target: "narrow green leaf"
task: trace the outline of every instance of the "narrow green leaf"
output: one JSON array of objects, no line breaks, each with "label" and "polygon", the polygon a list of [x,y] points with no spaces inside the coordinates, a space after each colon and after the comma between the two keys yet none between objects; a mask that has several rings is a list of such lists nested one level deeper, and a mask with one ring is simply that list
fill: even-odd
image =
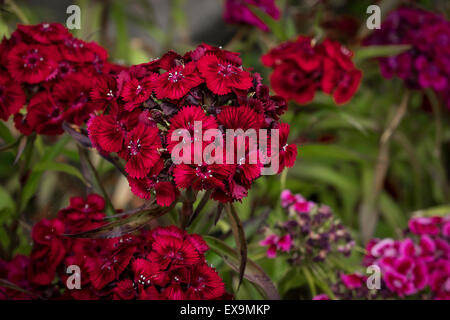
[{"label": "narrow green leaf", "polygon": [[37,164],[34,166],[33,170],[37,172],[42,171],[54,171],[63,172],[78,178],[79,179],[83,182],[85,182],[84,178],[78,169],[71,165],[64,163],[49,161],[47,162],[41,162]]},{"label": "narrow green leaf", "polygon": [[2,122],[0,122],[0,138],[2,138],[6,144],[10,144],[14,142],[14,138],[11,133],[7,126]]},{"label": "narrow green leaf", "polygon": [[381,45],[379,46],[372,46],[362,47],[355,50],[355,54],[354,59],[356,61],[360,61],[372,58],[394,56],[402,53],[410,49],[412,45]]},{"label": "narrow green leaf", "polygon": [[[261,267],[249,258],[244,273],[244,278],[251,282],[259,289],[261,293],[266,299],[275,300],[279,300],[280,297],[274,284]],[[238,252],[219,239],[209,236],[204,236],[204,239],[207,243],[211,251],[222,257],[225,263],[232,268],[235,272],[239,272],[240,260]]]},{"label": "narrow green leaf", "polygon": [[311,295],[313,297],[317,295],[314,278],[311,273],[309,269],[307,267],[303,266],[301,269],[304,275],[310,289]]}]

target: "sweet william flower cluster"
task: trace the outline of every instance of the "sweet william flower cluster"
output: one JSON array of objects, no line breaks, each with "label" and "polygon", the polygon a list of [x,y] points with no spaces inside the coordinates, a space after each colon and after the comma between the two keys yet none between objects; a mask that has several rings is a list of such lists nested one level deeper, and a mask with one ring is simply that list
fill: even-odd
[{"label": "sweet william flower cluster", "polygon": [[[86,199],[78,197],[71,198],[69,206],[59,211],[57,218],[49,220],[44,218],[34,226],[32,231],[33,247],[30,256],[18,255],[10,262],[0,261],[0,277],[27,291],[21,291],[0,287],[0,299],[32,299],[38,296],[47,299],[78,299],[85,300],[114,299],[121,300],[138,299],[152,300],[170,299],[223,299],[232,297],[226,293],[223,281],[214,269],[207,265],[204,254],[209,248],[200,235],[188,234],[175,226],[155,228],[141,231],[137,234],[108,239],[92,239],[68,238],[63,234],[86,231],[104,224],[104,215],[105,200],[97,194],[90,194]],[[66,284],[68,279],[67,268],[72,265],[80,266],[81,288],[68,288]]]},{"label": "sweet william flower cluster", "polygon": [[352,61],[353,53],[338,42],[330,39],[326,39],[318,44],[315,39],[307,36],[299,36],[296,41],[288,41],[270,50],[267,54],[263,55],[261,59],[264,65],[274,69],[270,77],[271,85],[274,91],[288,100],[293,100],[300,104],[304,104],[313,101],[316,91],[321,91],[332,96],[336,104],[343,104],[349,101],[357,91],[361,82],[362,74],[361,70],[357,69]]},{"label": "sweet william flower cluster", "polygon": [[[366,247],[366,253],[362,263],[364,267],[375,265],[381,269],[380,290],[369,290],[366,283],[368,277],[361,273],[341,274],[341,281],[333,285],[333,290],[336,297],[340,299],[360,299],[399,298],[415,297],[419,296],[424,299],[450,300],[450,217],[417,217],[410,219],[404,238],[397,240],[389,238],[380,239],[376,238],[369,241]],[[330,299],[325,295],[318,295],[316,299]]]},{"label": "sweet william flower cluster", "polygon": [[0,45],[0,119],[7,120],[13,114],[16,128],[23,134],[28,135],[34,132],[39,134],[56,135],[63,133],[62,125],[63,121],[79,125],[83,124],[89,118],[89,114],[95,110],[101,109],[101,105],[93,102],[89,95],[97,79],[101,75],[118,72],[122,67],[107,62],[107,51],[94,42],[87,42],[73,37],[63,25],[56,23],[42,23],[35,25],[19,25],[9,39],[4,38]]},{"label": "sweet william flower cluster", "polygon": [[[132,192],[141,198],[150,199],[155,192],[157,203],[162,206],[170,205],[177,197],[180,190],[191,187],[195,190],[211,190],[213,199],[223,202],[239,200],[246,196],[254,180],[258,178],[264,165],[260,159],[253,163],[249,159],[255,150],[247,147],[238,159],[237,148],[233,149],[234,162],[209,162],[202,158],[203,152],[221,139],[224,146],[230,139],[239,140],[236,136],[226,137],[225,130],[253,130],[258,133],[260,129],[271,130],[277,129],[279,133],[278,149],[274,151],[269,140],[266,156],[277,154],[278,172],[293,165],[297,154],[296,146],[287,144],[289,125],[280,123],[278,118],[286,111],[286,102],[282,97],[269,95],[269,88],[262,84],[260,76],[244,69],[239,54],[204,44],[182,56],[172,50],[158,59],[144,64],[133,66],[115,76],[105,75],[91,93],[93,101],[104,106],[103,110],[93,114],[88,123],[89,136],[94,146],[102,153],[116,152],[126,163],[125,168]],[[189,133],[189,137],[182,136],[184,142],[192,143],[192,148],[182,151],[182,155],[193,161],[199,154],[201,161],[174,163],[172,153],[180,141],[172,137],[184,130]],[[196,134],[215,128],[219,134],[209,139],[196,138]],[[199,143],[199,149],[194,148],[194,143]]]},{"label": "sweet william flower cluster", "polygon": [[290,218],[287,221],[277,224],[273,230],[269,230],[266,238],[260,242],[260,246],[268,246],[267,255],[270,258],[275,258],[278,253],[288,253],[289,262],[294,265],[307,265],[308,263],[325,261],[329,255],[343,254],[344,256],[348,256],[353,248],[355,243],[348,232],[342,224],[334,217],[330,208],[324,205],[318,205],[311,201],[308,201],[299,194],[292,194],[290,190],[284,190],[281,195],[281,205],[287,211]]},{"label": "sweet william flower cluster", "polygon": [[450,57],[450,22],[440,15],[420,9],[412,8],[401,8],[390,13],[382,24],[381,28],[364,40],[365,45],[411,45],[410,49],[398,55],[379,59],[382,75],[386,78],[398,77],[404,80],[406,86],[413,89],[431,88],[442,97],[448,108],[450,108]]}]

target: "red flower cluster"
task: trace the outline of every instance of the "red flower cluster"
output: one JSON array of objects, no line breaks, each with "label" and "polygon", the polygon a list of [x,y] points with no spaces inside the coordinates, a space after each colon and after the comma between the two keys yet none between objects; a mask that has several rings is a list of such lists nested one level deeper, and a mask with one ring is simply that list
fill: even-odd
[{"label": "red flower cluster", "polygon": [[[24,134],[28,135],[34,132],[41,134],[54,135],[61,134],[63,130],[61,124],[65,121],[79,125],[86,121],[92,111],[99,109],[101,105],[95,104],[90,97],[90,91],[96,84],[96,79],[106,74],[118,71],[120,67],[107,63],[107,51],[94,42],[86,42],[73,37],[63,25],[55,23],[42,23],[35,25],[19,25],[17,29],[9,39],[4,38],[0,45],[0,119],[7,120],[13,114],[16,127]],[[26,110],[20,110],[26,104]]]},{"label": "red flower cluster", "polygon": [[[0,276],[27,291],[48,299],[81,299],[86,300],[101,299],[220,299],[228,297],[222,280],[215,270],[207,265],[204,254],[209,248],[200,235],[190,235],[174,226],[157,228],[143,231],[136,235],[130,235],[109,239],[89,239],[67,238],[62,234],[89,230],[103,224],[104,199],[94,193],[86,198],[72,198],[68,207],[59,211],[57,218],[50,220],[44,219],[35,225],[32,232],[34,246],[29,258],[20,254],[10,262],[0,261]],[[68,267],[76,265],[80,268],[80,289],[66,287],[69,278]],[[34,298],[30,294],[1,287],[0,292],[0,299],[21,299]]]},{"label": "red flower cluster", "polygon": [[[278,96],[270,96],[268,87],[261,84],[261,79],[258,74],[252,74],[244,69],[239,54],[203,44],[182,56],[172,51],[164,54],[162,58],[124,70],[116,76],[104,77],[91,93],[96,103],[105,106],[104,111],[92,116],[88,123],[89,136],[94,146],[102,153],[116,152],[126,163],[125,167],[132,192],[141,198],[150,199],[155,192],[158,205],[168,206],[177,198],[180,189],[191,187],[195,190],[213,190],[212,198],[224,202],[239,200],[246,196],[254,180],[260,176],[263,163],[250,164],[248,158],[252,150],[245,150],[244,156],[235,160],[235,164],[211,163],[203,159],[195,164],[173,162],[171,154],[179,141],[173,141],[173,135],[183,130],[190,133],[192,148],[190,154],[179,154],[193,160],[215,142],[215,136],[206,142],[202,135],[198,142],[200,147],[195,149],[195,134],[210,129],[217,129],[223,137],[224,145],[228,142],[224,131],[228,129],[256,130],[263,129],[280,129],[279,150],[267,150],[279,154],[279,171],[294,164],[297,151],[295,146],[287,144],[289,125],[279,123],[279,118],[286,110],[286,101]],[[194,127],[196,122],[201,123],[199,128]]]},{"label": "red flower cluster", "polygon": [[362,76],[362,72],[355,67],[352,61],[353,53],[339,43],[330,39],[326,39],[321,43],[316,44],[312,38],[300,35],[297,41],[286,42],[271,50],[266,54],[262,56],[262,60],[263,64],[274,69],[270,78],[271,84],[275,92],[288,100],[292,99],[301,104],[305,104],[313,100],[315,95],[316,90],[321,90],[327,94],[332,95],[336,104],[343,104],[349,101],[358,89]]}]

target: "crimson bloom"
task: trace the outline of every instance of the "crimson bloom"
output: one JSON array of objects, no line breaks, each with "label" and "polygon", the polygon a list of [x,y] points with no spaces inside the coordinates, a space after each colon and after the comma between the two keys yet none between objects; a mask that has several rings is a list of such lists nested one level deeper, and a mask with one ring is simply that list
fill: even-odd
[{"label": "crimson bloom", "polygon": [[128,111],[132,110],[142,103],[149,99],[152,93],[153,85],[153,81],[157,75],[152,75],[154,76],[147,77],[140,79],[135,78],[131,79],[124,84],[121,95],[123,99],[126,103],[124,108]]},{"label": "crimson bloom", "polygon": [[222,95],[229,93],[234,89],[239,90],[248,90],[252,85],[252,78],[250,74],[232,63],[221,59],[215,55],[209,54],[201,58],[198,63],[198,68],[204,78],[209,89],[215,94]]},{"label": "crimson bloom", "polygon": [[51,79],[56,75],[58,64],[59,53],[56,47],[46,47],[42,45],[28,45],[24,43],[20,43],[11,50],[8,55],[9,63],[7,67],[10,74],[16,81],[34,84]]},{"label": "crimson bloom", "polygon": [[44,23],[46,22],[34,25],[18,25],[17,28],[18,31],[26,36],[31,38],[38,43],[47,44],[62,42],[63,40],[72,38],[72,36],[68,30],[62,25],[58,23]]},{"label": "crimson bloom", "polygon": [[182,97],[188,93],[191,89],[199,85],[203,82],[196,69],[196,64],[193,62],[189,62],[184,66],[182,65],[174,67],[162,74],[158,76],[158,79],[156,80],[155,87],[156,97],[159,99],[167,98],[170,99],[178,99]]},{"label": "crimson bloom", "polygon": [[19,84],[10,80],[6,75],[0,74],[0,119],[7,121],[10,115],[17,113],[24,105],[26,101],[26,98],[23,90]]},{"label": "crimson bloom", "polygon": [[120,156],[127,160],[127,163],[125,169],[131,178],[143,178],[157,162],[160,158],[160,154],[158,150],[162,147],[158,129],[154,127],[149,127],[143,124],[139,124],[136,128],[131,131],[125,140],[125,148],[120,152]]},{"label": "crimson bloom", "polygon": [[305,104],[313,100],[316,91],[320,89],[324,92],[333,96],[335,103],[339,105],[347,102],[353,97],[359,86],[362,76],[362,72],[355,67],[352,59],[353,53],[339,43],[330,39],[326,39],[320,43],[316,43],[311,37],[299,36],[297,41],[292,41],[286,42],[272,49],[261,58],[263,64],[274,69],[270,78],[272,86],[275,92],[285,98],[294,100],[300,104]]}]

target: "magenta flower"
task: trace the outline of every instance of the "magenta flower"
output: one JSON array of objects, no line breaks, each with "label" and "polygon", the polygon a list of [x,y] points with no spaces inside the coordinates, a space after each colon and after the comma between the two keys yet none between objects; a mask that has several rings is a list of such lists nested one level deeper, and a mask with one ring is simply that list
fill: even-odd
[{"label": "magenta flower", "polygon": [[353,289],[360,288],[365,282],[367,278],[367,277],[357,273],[352,273],[354,274],[341,274],[340,278],[344,285],[349,289]]}]

